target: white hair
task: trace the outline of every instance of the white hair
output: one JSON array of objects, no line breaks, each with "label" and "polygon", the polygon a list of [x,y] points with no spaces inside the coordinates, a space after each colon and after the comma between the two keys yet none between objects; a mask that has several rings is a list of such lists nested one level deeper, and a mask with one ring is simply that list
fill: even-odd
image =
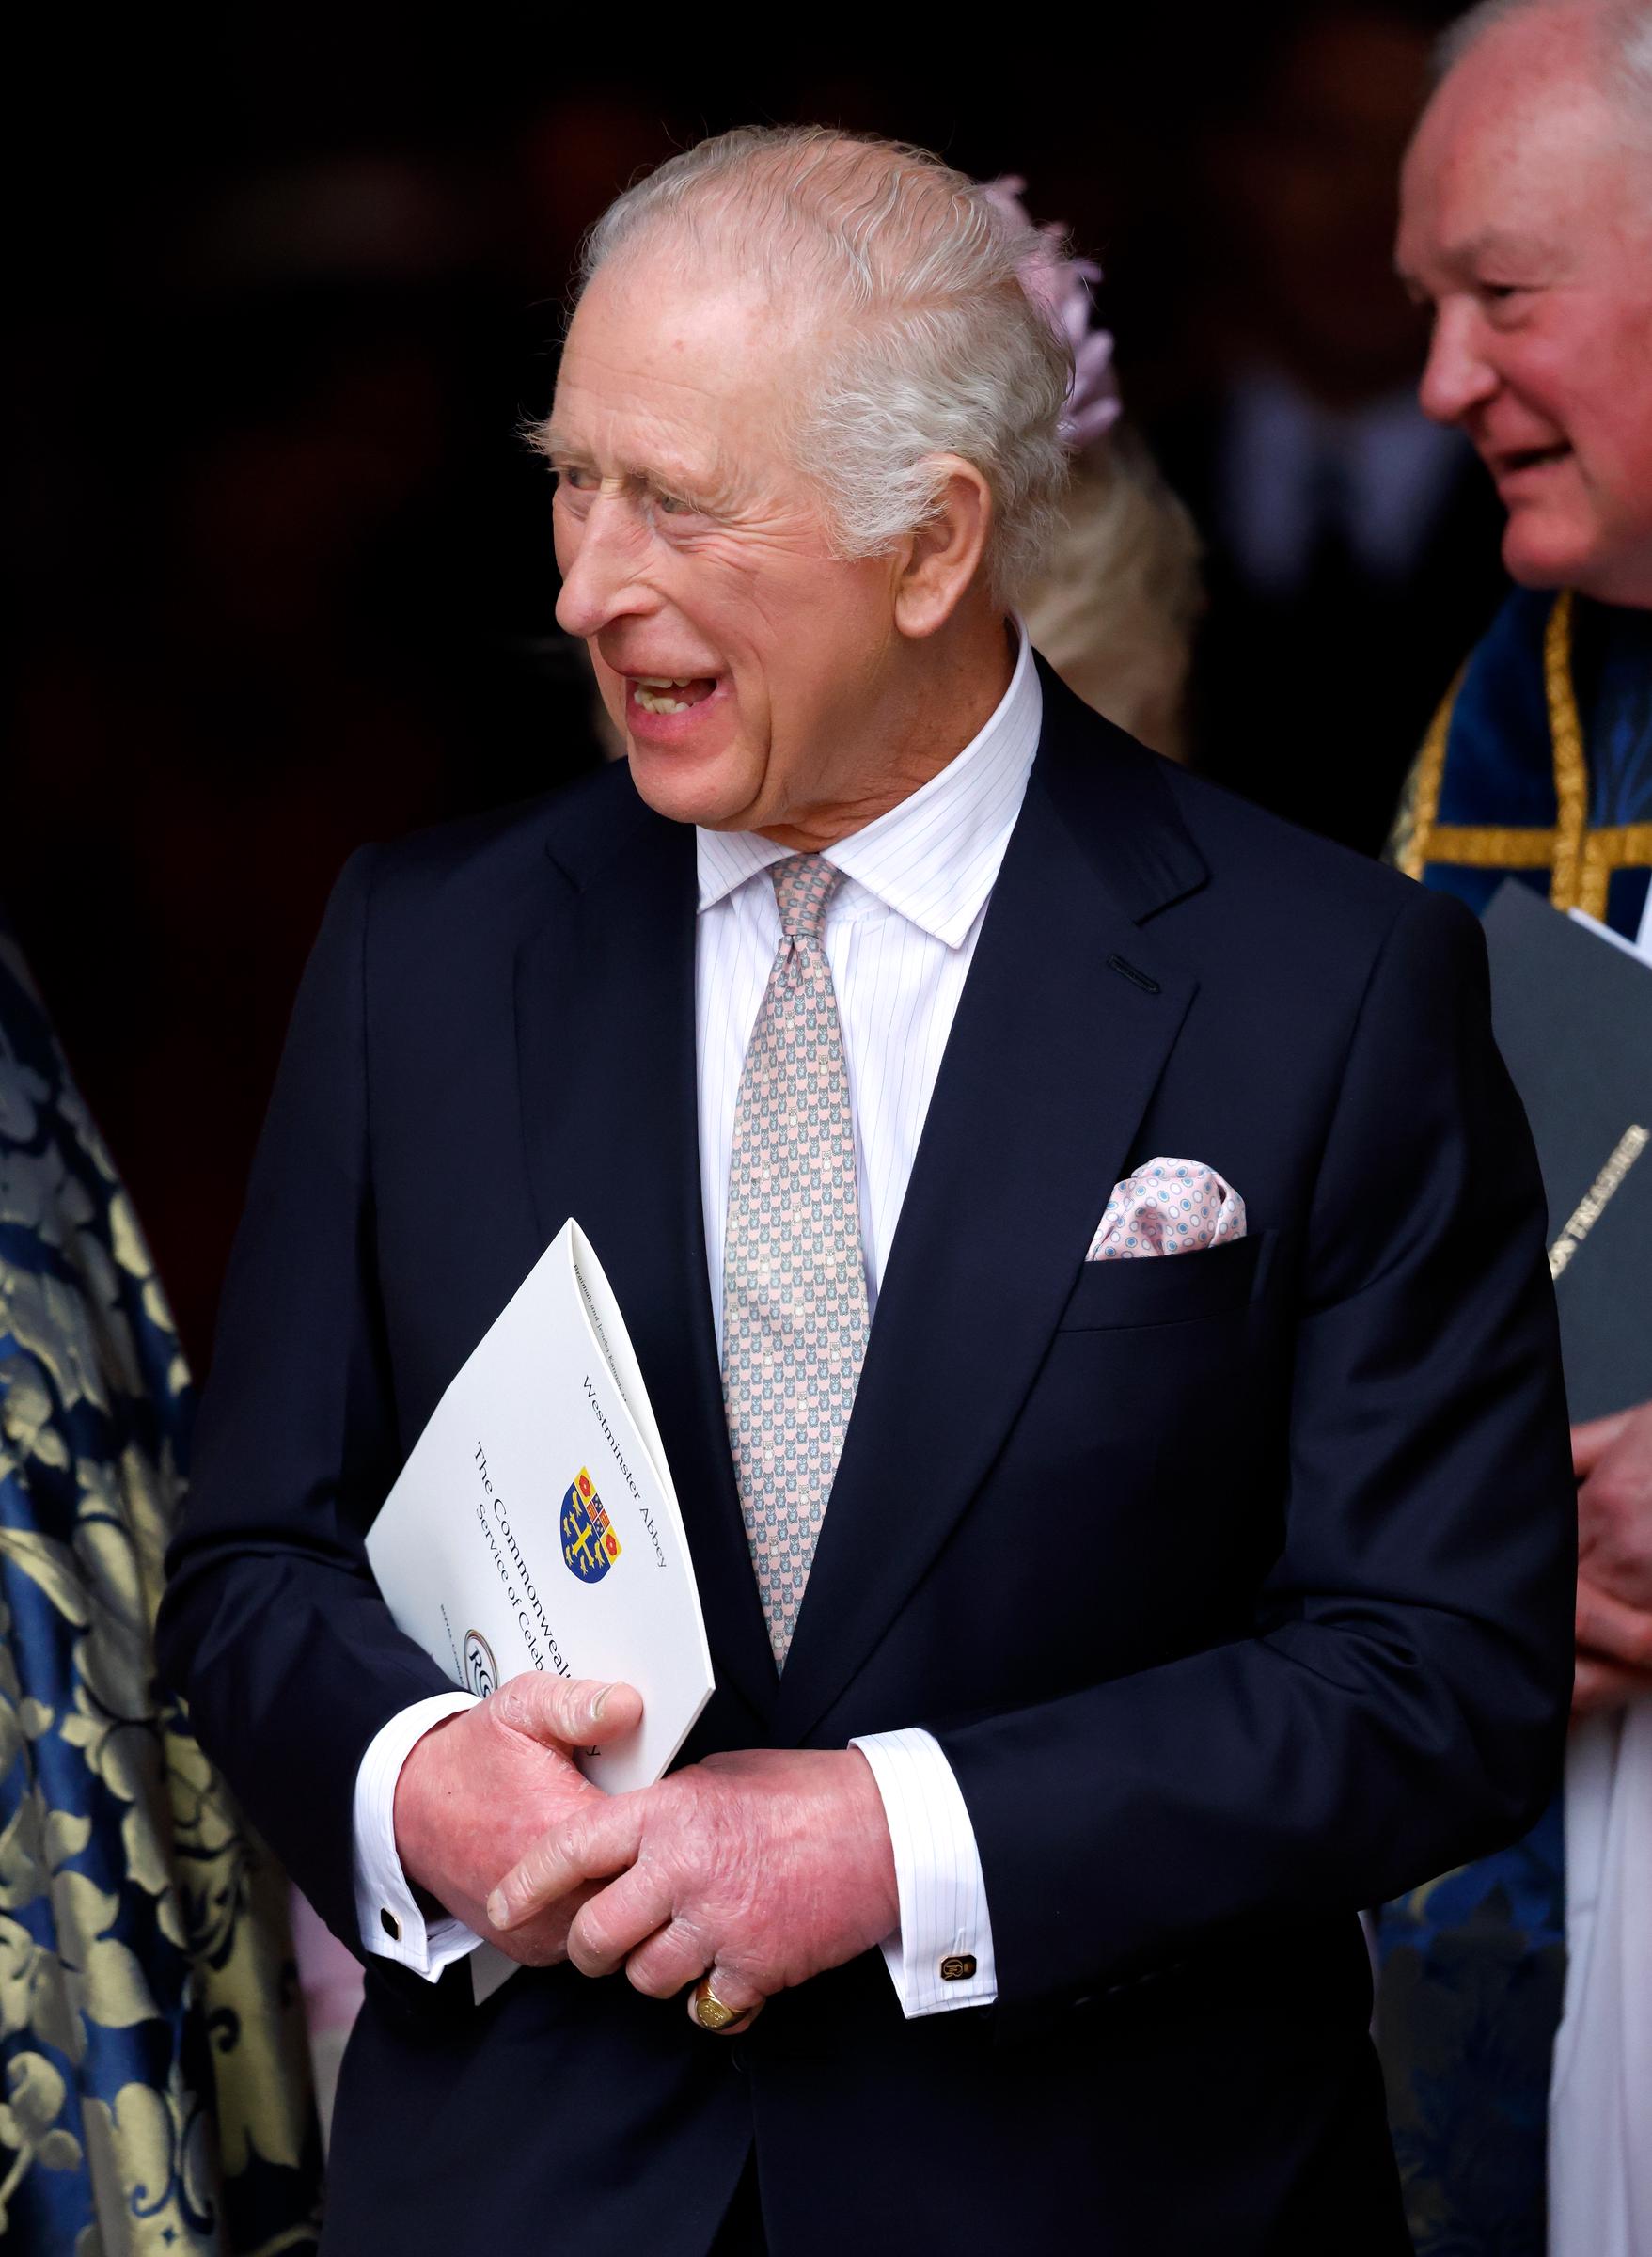
[{"label": "white hair", "polygon": [[902,144],[809,126],[739,129],[704,141],[663,165],[620,197],[590,230],[581,256],[581,286],[613,260],[669,236],[708,261],[758,276],[779,295],[802,283],[822,300],[824,353],[795,415],[792,442],[797,464],[819,488],[837,554],[856,558],[883,553],[938,512],[945,487],[935,458],[961,456],[984,476],[995,502],[988,562],[994,596],[1012,606],[1046,562],[1068,471],[1059,427],[1073,367],[1070,347],[1034,303],[1022,278],[1056,255],[1042,232],[994,205],[981,187],[928,152]]},{"label": "white hair", "polygon": [[1591,28],[1602,88],[1625,116],[1638,140],[1652,141],[1652,0],[1481,0],[1449,26],[1437,45],[1435,62],[1438,84],[1488,34],[1509,20],[1539,12],[1585,19]]}]

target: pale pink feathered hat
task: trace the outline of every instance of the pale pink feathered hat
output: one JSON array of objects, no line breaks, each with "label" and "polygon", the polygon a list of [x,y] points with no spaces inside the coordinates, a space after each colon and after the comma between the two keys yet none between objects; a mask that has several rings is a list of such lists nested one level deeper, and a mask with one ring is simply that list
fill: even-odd
[{"label": "pale pink feathered hat", "polygon": [[[1113,362],[1112,333],[1096,328],[1090,286],[1102,278],[1102,269],[1093,260],[1064,256],[1065,230],[1059,225],[1046,225],[1037,230],[1045,249],[1023,262],[1019,274],[1024,287],[1071,349],[1075,369],[1061,426],[1062,439],[1073,453],[1081,452],[1110,431],[1123,410]],[[996,207],[1024,225],[1031,224],[1021,198],[1026,182],[1018,176],[1005,176],[985,184],[983,193]]]}]

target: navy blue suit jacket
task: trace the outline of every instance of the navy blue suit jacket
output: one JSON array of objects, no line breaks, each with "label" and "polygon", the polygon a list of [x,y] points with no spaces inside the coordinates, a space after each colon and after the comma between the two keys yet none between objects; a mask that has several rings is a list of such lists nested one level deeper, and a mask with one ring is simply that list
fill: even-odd
[{"label": "navy blue suit jacket", "polygon": [[[773,1671],[723,1432],[696,1160],[693,834],[646,809],[621,765],[528,811],[358,855],[342,877],[303,986],[238,1244],[161,1639],[207,1746],[329,1924],[354,1944],[350,1805],[362,1751],[391,1713],[447,1681],[391,1624],[363,1560],[362,1535],[445,1385],[567,1214],[588,1228],[627,1316],[688,1523],[718,1687],[686,1754],[747,1744],[824,1745],[912,1723],[935,1730],[960,1780],[983,1856],[999,1964],[998,2006],[905,2023],[875,1953],[779,1998],[732,2050],[667,2006],[559,1968],[521,1976],[478,2011],[462,1969],[433,1987],[373,1962],[335,2122],[329,2249],[701,2257],[753,2142],[773,2250],[1388,2251],[1406,2245],[1366,2027],[1370,1990],[1357,1912],[1520,1832],[1555,1783],[1571,1669],[1572,1491],[1538,1180],[1524,1121],[1491,1041],[1479,929],[1457,905],[1303,835],[1163,764],[1084,710],[1046,673],[1045,734],[951,1036],[883,1286],[853,1416],[786,1671]],[[1249,1236],[1193,1256],[1085,1265],[1110,1186],[1156,1154],[1209,1162],[1245,1195]]]}]

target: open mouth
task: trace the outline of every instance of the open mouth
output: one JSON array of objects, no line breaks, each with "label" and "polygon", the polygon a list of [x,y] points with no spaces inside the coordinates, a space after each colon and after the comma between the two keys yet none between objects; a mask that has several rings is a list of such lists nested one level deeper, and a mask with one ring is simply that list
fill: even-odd
[{"label": "open mouth", "polygon": [[669,677],[638,676],[628,678],[628,698],[644,712],[658,716],[666,716],[683,713],[702,702],[716,692],[716,681],[715,677],[672,678]]},{"label": "open mouth", "polygon": [[1496,475],[1502,479],[1551,465],[1562,460],[1571,452],[1569,446],[1563,442],[1550,446],[1510,451],[1500,456],[1496,464]]}]

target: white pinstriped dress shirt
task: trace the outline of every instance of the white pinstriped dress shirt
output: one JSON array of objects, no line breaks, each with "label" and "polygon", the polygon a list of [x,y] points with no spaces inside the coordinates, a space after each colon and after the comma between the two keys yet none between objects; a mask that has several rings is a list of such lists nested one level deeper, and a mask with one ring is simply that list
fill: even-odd
[{"label": "white pinstriped dress shirt", "polygon": [[[920,790],[825,854],[845,876],[828,909],[824,941],[837,996],[854,1114],[863,1250],[873,1311],[948,1036],[1038,744],[1043,697],[1024,629],[1009,689],[975,740]],[[857,1740],[874,1773],[889,1823],[899,1891],[900,1931],[882,1949],[906,2016],[987,2003],[997,1995],[991,1928],[980,1861],[963,1797],[936,1741],[914,1727]],[[773,887],[762,875],[791,851],[754,833],[697,832],[699,881],[696,993],[700,1147],[704,1234],[720,1355],[723,1253],[733,1125],[743,1058],[781,937]],[[458,1691],[414,1704],[384,1726],[362,1760],[354,1803],[356,1903],[363,1947],[433,1979],[478,1940],[459,1920],[423,1921],[395,1854],[392,1816],[396,1778],[412,1744],[439,1719],[471,1703]],[[973,1958],[973,1976],[947,1980],[941,1964]]]}]

